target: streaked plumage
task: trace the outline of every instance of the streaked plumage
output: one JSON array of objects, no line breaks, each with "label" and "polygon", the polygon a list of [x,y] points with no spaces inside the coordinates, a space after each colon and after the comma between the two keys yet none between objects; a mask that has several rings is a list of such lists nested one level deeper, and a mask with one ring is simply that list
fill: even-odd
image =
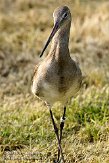
[{"label": "streaked plumage", "polygon": [[64,104],[66,103],[68,99],[75,95],[78,91],[81,85],[82,77],[82,75],[80,69],[78,65],[75,61],[71,59],[69,52],[68,45],[70,27],[71,21],[71,15],[69,9],[65,6],[55,10],[54,14],[54,23],[56,22],[59,16],[61,16],[65,9],[69,13],[69,17],[70,17],[67,21],[69,21],[63,26],[61,26],[55,35],[52,41],[51,48],[49,53],[45,59],[38,65],[35,71],[34,77],[33,80],[32,92],[37,96],[43,100],[48,102],[51,105],[58,101],[59,101]]},{"label": "streaked plumage", "polygon": [[63,157],[61,145],[62,131],[64,124],[66,107],[64,107],[64,112],[60,126],[60,138],[59,136],[58,129],[54,121],[51,109],[51,107],[54,103],[59,101],[60,102],[65,106],[68,100],[72,97],[77,93],[81,86],[82,80],[82,74],[78,64],[73,60],[71,59],[68,46],[69,44],[69,38],[71,22],[71,14],[69,9],[67,6],[63,6],[56,9],[53,14],[54,20],[54,26],[50,36],[43,50],[42,51],[41,56],[42,56],[44,52],[51,40],[52,40],[51,48],[49,53],[45,58],[35,69],[33,80],[32,90],[33,94],[44,101],[49,105],[50,113],[52,121],[57,138],[59,147],[58,152],[58,162],[60,157],[60,152],[63,161],[64,163],[64,157]]}]

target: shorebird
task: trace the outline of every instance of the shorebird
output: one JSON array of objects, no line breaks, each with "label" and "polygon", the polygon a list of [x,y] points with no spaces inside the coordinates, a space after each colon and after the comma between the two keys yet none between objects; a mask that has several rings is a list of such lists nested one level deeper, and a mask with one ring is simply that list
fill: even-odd
[{"label": "shorebird", "polygon": [[[61,159],[64,163],[65,162],[62,150],[61,143],[62,135],[62,131],[64,127],[64,123],[66,114],[66,107],[68,100],[72,98],[79,90],[81,86],[82,80],[82,74],[78,64],[73,60],[71,59],[69,51],[69,40],[71,21],[71,13],[68,7],[66,6],[63,6],[56,8],[53,14],[54,20],[54,26],[50,35],[41,53],[40,57],[41,58],[52,39],[51,47],[49,52],[47,56],[42,61],[39,65],[35,67],[35,70],[33,80],[32,91],[34,95],[35,95],[46,103],[46,105],[49,109],[51,118],[56,136],[58,141],[58,155],[57,162],[61,161],[60,160],[60,156],[61,154]],[[54,118],[52,112],[52,107],[54,103],[59,101],[63,106],[63,111],[64,109],[63,115],[61,119],[60,126],[60,131],[58,128],[54,120]]]}]

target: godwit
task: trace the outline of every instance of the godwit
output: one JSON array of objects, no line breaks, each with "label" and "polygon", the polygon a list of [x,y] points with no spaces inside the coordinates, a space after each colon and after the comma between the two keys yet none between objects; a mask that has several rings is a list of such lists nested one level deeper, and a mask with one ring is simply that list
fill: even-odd
[{"label": "godwit", "polygon": [[[65,162],[62,150],[61,143],[62,136],[62,132],[64,125],[67,101],[78,92],[81,86],[82,80],[82,74],[80,69],[78,65],[75,61],[71,59],[68,46],[69,44],[69,38],[71,22],[71,14],[69,8],[66,6],[62,6],[57,8],[56,8],[53,14],[54,20],[54,26],[50,35],[41,53],[40,57],[41,57],[49,44],[52,39],[52,42],[50,51],[43,61],[37,66],[36,66],[34,75],[33,80],[32,91],[36,96],[44,101],[49,109],[51,118],[56,136],[58,141],[58,157],[57,162],[59,162],[60,157],[60,153],[61,155],[62,161]],[[58,101],[61,102],[63,106],[64,110],[63,116],[62,116],[60,124],[60,134],[58,129],[54,120],[51,108],[52,108],[53,104]]]}]

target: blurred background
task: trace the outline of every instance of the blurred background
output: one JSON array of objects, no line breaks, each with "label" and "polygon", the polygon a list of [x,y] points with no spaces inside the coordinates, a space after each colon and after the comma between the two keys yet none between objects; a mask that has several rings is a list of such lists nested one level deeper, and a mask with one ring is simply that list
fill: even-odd
[{"label": "blurred background", "polygon": [[65,4],[69,6],[72,13],[72,21],[70,43],[70,48],[71,56],[77,59],[80,64],[84,74],[89,76],[90,79],[87,84],[90,85],[95,85],[98,87],[108,81],[109,75],[108,67],[109,63],[108,56],[109,58],[109,12],[108,14],[109,5],[108,1],[92,1],[84,0],[66,1],[62,1],[56,2],[52,0],[48,1],[43,0],[41,4],[38,0],[0,0],[0,63],[0,73],[1,77],[0,84],[0,97],[8,96],[17,95],[21,93],[27,93],[30,89],[30,84],[34,66],[38,61],[40,52],[44,45],[53,26],[53,19],[52,15],[54,10],[57,6],[63,5]]},{"label": "blurred background", "polygon": [[[48,37],[53,26],[53,19],[52,15],[55,8],[62,5],[68,5],[72,14],[72,24],[70,34],[70,53],[73,58],[78,61],[82,70],[84,76],[86,76],[83,87],[79,94],[74,101],[68,108],[68,119],[66,123],[64,142],[66,142],[66,137],[69,144],[64,144],[66,156],[70,162],[83,162],[87,161],[95,163],[101,162],[108,163],[109,161],[109,1],[103,0],[61,0],[57,1],[51,0],[0,0],[0,116],[0,129],[1,127],[0,139],[1,153],[11,148],[11,150],[16,150],[21,147],[23,150],[32,148],[37,151],[41,150],[43,156],[49,159],[49,161],[55,157],[49,152],[56,149],[55,137],[52,132],[52,127],[49,121],[49,114],[43,103],[39,101],[32,95],[31,90],[32,79],[34,67],[41,60],[39,57],[41,50]],[[62,113],[63,112],[59,112],[55,115],[58,121]],[[50,47],[49,47],[46,52],[47,53]]]}]

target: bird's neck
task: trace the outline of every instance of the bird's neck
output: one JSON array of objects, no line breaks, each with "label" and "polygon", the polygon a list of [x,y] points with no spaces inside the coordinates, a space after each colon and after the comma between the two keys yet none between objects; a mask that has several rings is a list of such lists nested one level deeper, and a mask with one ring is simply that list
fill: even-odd
[{"label": "bird's neck", "polygon": [[68,45],[69,47],[69,42],[70,28],[70,23],[65,26],[59,29],[53,38],[51,47],[50,52],[52,54],[57,58],[65,58],[66,54],[68,58],[69,53],[69,49]]}]

